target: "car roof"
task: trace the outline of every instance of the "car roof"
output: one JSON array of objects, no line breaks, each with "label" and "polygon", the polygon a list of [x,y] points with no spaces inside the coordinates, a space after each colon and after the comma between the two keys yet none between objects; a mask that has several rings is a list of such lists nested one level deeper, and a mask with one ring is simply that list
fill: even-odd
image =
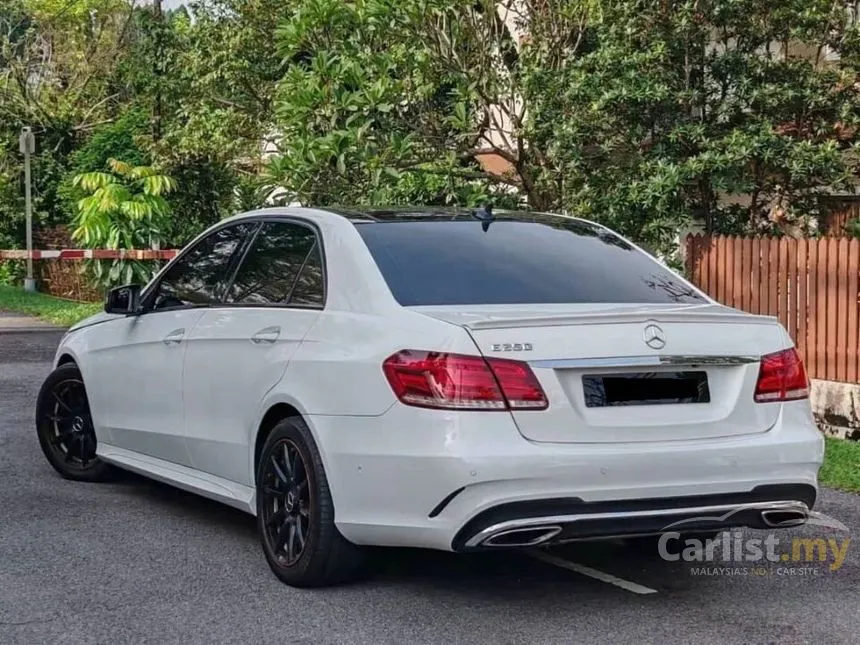
[{"label": "car roof", "polygon": [[[452,207],[402,206],[404,207],[336,208],[325,209],[340,215],[355,223],[372,222],[418,221],[450,221],[472,219],[473,214],[480,209],[460,207]],[[501,215],[502,211],[497,211],[493,214],[497,217]]]},{"label": "car roof", "polygon": [[339,208],[326,208],[325,210],[342,216],[355,223],[375,222],[436,221],[443,222],[482,219],[488,216],[495,221],[533,221],[537,222],[548,219],[562,219],[586,222],[586,220],[560,214],[521,210],[495,209],[487,210],[483,207],[474,208],[460,207],[406,206],[401,207]]},{"label": "car roof", "polygon": [[[397,222],[428,222],[481,221],[486,215],[485,208],[418,206],[394,207],[267,207],[235,215],[221,222],[268,217],[296,217],[319,221],[329,219],[346,220],[354,224]],[[539,223],[549,223],[553,221],[566,220],[570,225],[576,223],[591,229],[606,229],[602,225],[584,219],[562,214],[522,210],[493,209],[490,219],[494,221],[513,221]]]}]

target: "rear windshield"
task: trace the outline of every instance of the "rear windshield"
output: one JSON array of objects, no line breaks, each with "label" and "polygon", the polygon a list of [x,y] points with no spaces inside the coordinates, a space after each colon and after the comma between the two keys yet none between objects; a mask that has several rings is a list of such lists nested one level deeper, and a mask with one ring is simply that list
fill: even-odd
[{"label": "rear windshield", "polygon": [[402,305],[469,305],[567,303],[669,303],[702,302],[702,298],[656,261],[610,232],[583,221],[555,217],[542,221],[496,220],[484,231],[480,220],[442,221],[405,221],[356,223],[356,228],[367,245],[395,298]]}]

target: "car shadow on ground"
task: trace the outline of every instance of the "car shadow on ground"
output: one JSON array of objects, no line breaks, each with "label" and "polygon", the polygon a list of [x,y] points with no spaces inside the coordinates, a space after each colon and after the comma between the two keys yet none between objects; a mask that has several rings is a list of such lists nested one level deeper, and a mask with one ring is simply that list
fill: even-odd
[{"label": "car shadow on ground", "polygon": [[249,514],[224,504],[129,471],[120,470],[115,481],[109,484],[115,487],[117,493],[135,498],[136,503],[161,506],[167,515],[181,515],[185,518],[205,524],[216,525],[220,528],[236,531],[237,535],[256,537],[255,518]]},{"label": "car shadow on ground", "polygon": [[[554,605],[570,595],[585,594],[590,598],[607,602],[620,595],[648,607],[659,598],[719,593],[721,589],[738,588],[736,573],[701,573],[701,569],[737,568],[736,564],[718,558],[712,562],[667,561],[659,556],[655,548],[634,547],[621,541],[586,541],[557,546],[546,551],[555,559],[574,564],[573,568],[541,560],[528,551],[497,551],[468,554],[401,548],[368,548],[368,574],[341,589],[357,589],[361,592],[396,587],[425,597],[432,596],[459,603],[507,602],[513,607],[539,598]],[[236,509],[134,474],[123,473],[113,492],[133,498],[135,505],[149,507],[153,514],[191,522],[206,533],[220,536],[222,549],[235,543],[237,552],[259,563],[247,573],[279,588],[269,572],[259,545],[254,517]],[[757,575],[742,575],[744,585],[763,593],[772,593],[776,585],[797,585],[807,589],[826,589],[830,575],[804,576]],[[784,532],[783,538],[814,535],[810,528]],[[849,561],[840,575],[850,575],[856,566]],[[760,537],[766,533],[746,530],[747,537]],[[598,575],[581,572],[583,567]],[[242,566],[252,566],[248,558]],[[606,575],[617,580],[607,582]]]},{"label": "car shadow on ground", "polygon": [[[392,582],[425,588],[430,587],[459,593],[474,594],[490,593],[495,597],[518,598],[527,587],[531,592],[545,585],[548,593],[559,584],[613,589],[606,584],[540,561],[525,551],[497,551],[467,554],[461,554],[419,549],[374,547],[368,549],[368,567],[372,574],[365,582]],[[245,546],[258,544],[255,518],[239,510],[130,472],[122,472],[115,483],[116,493],[134,498],[135,503],[157,507],[166,517],[179,516],[229,535]],[[634,579],[656,575],[662,579],[667,575],[688,580],[687,567],[662,561],[655,553],[647,553],[619,542],[583,542],[555,548],[549,551],[560,557],[622,577],[629,576]]]}]

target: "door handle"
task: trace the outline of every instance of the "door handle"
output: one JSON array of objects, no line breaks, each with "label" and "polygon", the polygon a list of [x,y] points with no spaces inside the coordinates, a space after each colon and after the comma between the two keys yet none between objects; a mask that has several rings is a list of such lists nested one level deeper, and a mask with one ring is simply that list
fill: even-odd
[{"label": "door handle", "polygon": [[172,331],[164,337],[162,342],[166,345],[173,345],[181,343],[184,337],[185,332],[185,328],[180,328]]},{"label": "door handle", "polygon": [[267,343],[274,343],[280,334],[280,326],[271,326],[258,331],[251,337],[251,341],[256,344]]}]

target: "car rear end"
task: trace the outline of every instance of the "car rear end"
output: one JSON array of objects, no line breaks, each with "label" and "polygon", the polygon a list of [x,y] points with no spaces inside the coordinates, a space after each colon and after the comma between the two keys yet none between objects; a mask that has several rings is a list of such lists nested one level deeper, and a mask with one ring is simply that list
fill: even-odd
[{"label": "car rear end", "polygon": [[[388,491],[385,517],[342,529],[357,542],[401,544],[459,550],[532,546],[570,540],[654,534],[682,525],[684,531],[716,530],[732,526],[789,527],[803,522],[814,503],[824,443],[810,413],[807,377],[789,336],[774,318],[748,315],[716,304],[648,255],[602,227],[569,218],[529,215],[484,222],[417,217],[356,225],[395,298],[411,316],[427,317],[460,330],[472,340],[474,352],[453,352],[415,342],[395,350],[383,361],[382,372],[397,400],[377,427],[387,456],[385,474],[403,493]],[[367,472],[356,486],[379,485]]]}]

